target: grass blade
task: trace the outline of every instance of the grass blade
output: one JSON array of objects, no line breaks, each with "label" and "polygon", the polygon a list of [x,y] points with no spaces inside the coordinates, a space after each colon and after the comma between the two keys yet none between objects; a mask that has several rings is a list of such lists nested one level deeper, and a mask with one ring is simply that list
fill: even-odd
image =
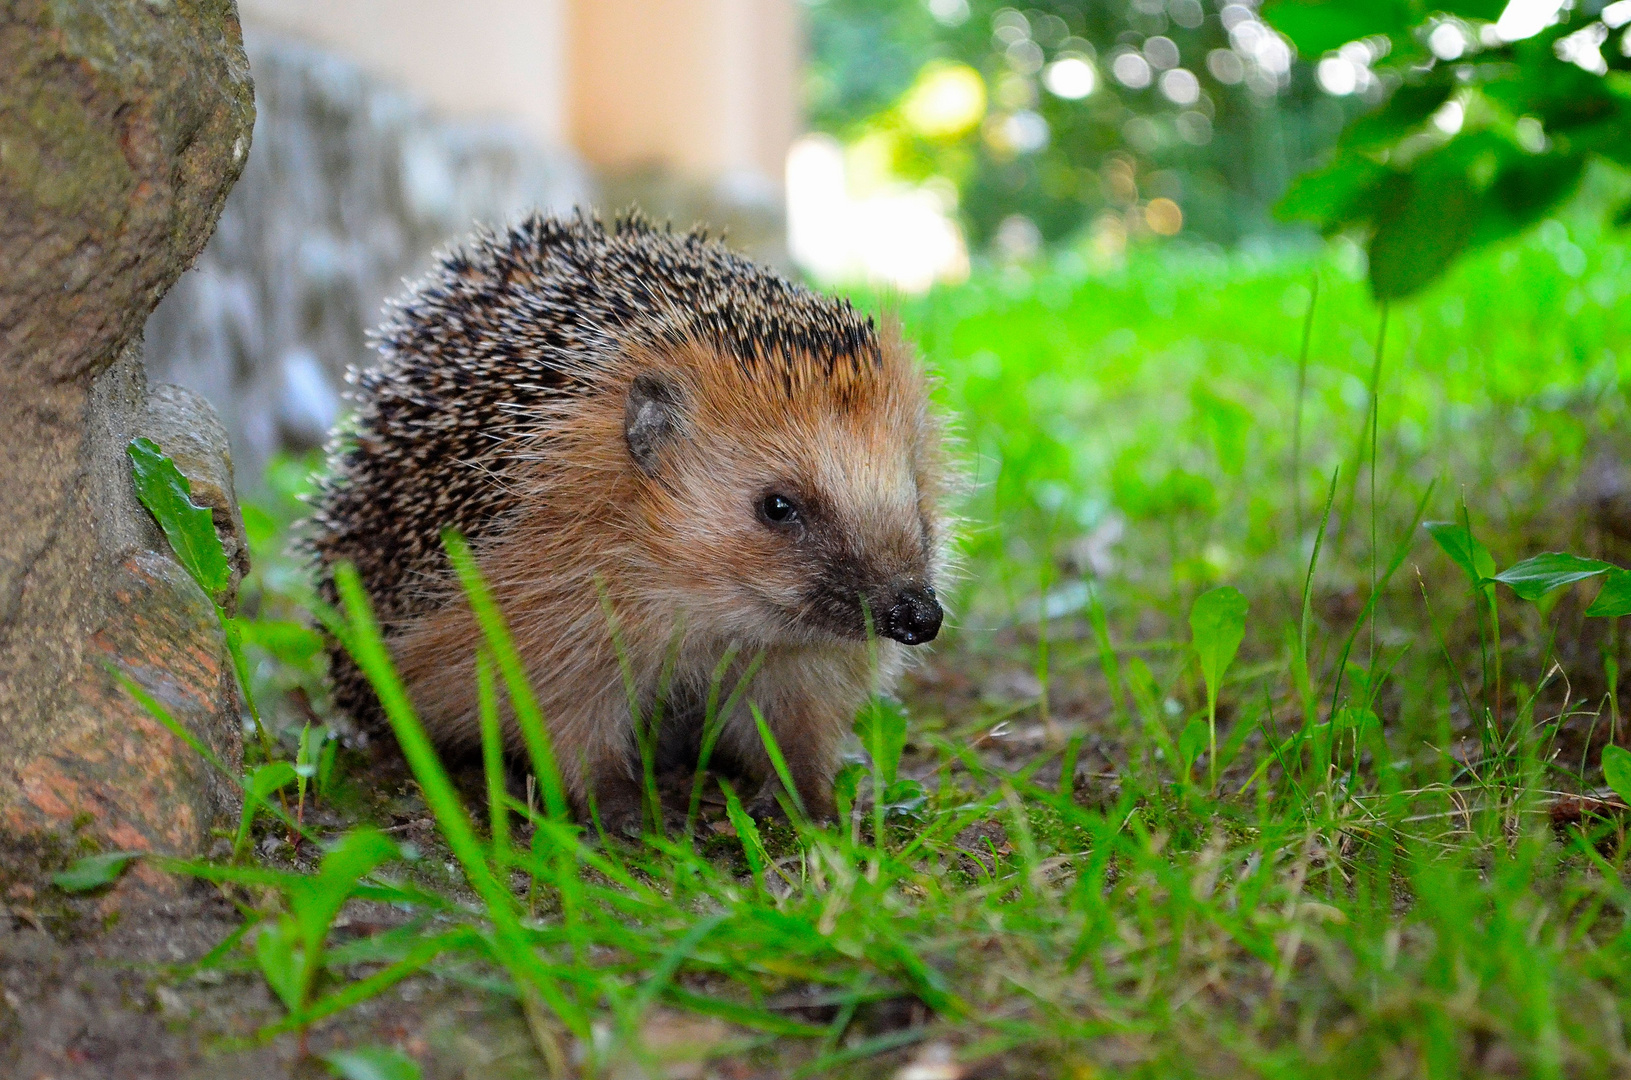
[{"label": "grass blade", "polygon": [[488,799],[489,825],[494,864],[502,872],[512,861],[505,770],[496,688],[490,653],[483,647],[476,652],[476,672],[484,770]]},{"label": "grass blade", "polygon": [[443,534],[443,543],[488,647],[497,663],[504,683],[550,817],[564,821],[569,817],[561,775],[546,727],[523,662],[515,646],[506,621],[476,563],[466,540],[450,529]]},{"label": "grass blade", "polygon": [[348,623],[334,628],[343,634],[341,640],[372,684],[405,756],[443,835],[473,889],[480,896],[497,933],[501,959],[524,986],[530,986],[579,1038],[589,1037],[588,1020],[582,1009],[564,995],[555,978],[534,955],[520,926],[514,898],[494,874],[469,819],[440,760],[419,721],[387,651],[359,576],[348,563],[335,567],[335,582]]}]

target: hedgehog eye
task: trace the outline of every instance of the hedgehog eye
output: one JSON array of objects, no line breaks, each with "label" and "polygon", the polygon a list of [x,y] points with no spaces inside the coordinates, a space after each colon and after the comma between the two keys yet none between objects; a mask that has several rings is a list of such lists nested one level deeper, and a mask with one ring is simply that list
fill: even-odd
[{"label": "hedgehog eye", "polygon": [[779,526],[794,524],[800,520],[800,515],[796,504],[789,498],[777,492],[766,496],[760,501],[758,509],[761,519],[768,524]]}]

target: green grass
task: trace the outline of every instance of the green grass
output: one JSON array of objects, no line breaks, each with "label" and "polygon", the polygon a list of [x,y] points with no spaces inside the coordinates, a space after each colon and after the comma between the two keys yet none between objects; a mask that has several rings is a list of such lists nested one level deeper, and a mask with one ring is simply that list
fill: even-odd
[{"label": "green grass", "polygon": [[[250,945],[215,958],[301,981],[276,1032],[298,1030],[428,965],[516,997],[549,1070],[661,1075],[666,1063],[643,1039],[657,1016],[693,1012],[727,1021],[704,1055],[741,1058],[776,1075],[891,1075],[925,1040],[951,1043],[960,1059],[1023,1076],[1614,1076],[1631,1069],[1631,932],[1624,821],[1599,772],[1603,745],[1619,737],[1619,621],[1586,618],[1587,582],[1528,604],[1500,586],[1473,585],[1416,521],[1462,522],[1503,567],[1546,549],[1630,562],[1605,485],[1625,458],[1631,352],[1631,248],[1552,222],[1531,237],[1466,264],[1423,300],[1390,311],[1386,350],[1376,368],[1379,315],[1342,253],[1253,257],[1139,250],[1124,268],[1091,273],[1068,263],[1000,273],[899,306],[908,332],[942,373],[972,478],[956,624],[903,690],[906,708],[869,708],[859,726],[872,759],[843,778],[844,825],[754,828],[730,793],[706,803],[691,834],[613,845],[562,821],[552,784],[535,806],[492,783],[459,793],[419,741],[406,698],[385,696],[428,805],[440,823],[460,880],[430,889],[417,863],[360,861],[342,895],[411,900],[418,919],[367,947],[332,946],[323,979],[297,964],[323,951],[298,882],[266,878],[288,898]],[[306,698],[324,710],[310,639],[288,630],[246,630],[258,695],[291,760]],[[300,615],[299,577],[276,552],[300,470],[281,465],[267,507],[250,513],[260,563],[244,600],[269,626]],[[483,701],[525,698],[500,620],[478,603],[484,624]],[[361,596],[347,589],[344,628],[378,685],[392,685]],[[1300,428],[1296,422],[1302,328],[1317,278]],[[1239,656],[1228,648],[1240,605],[1216,587],[1237,588],[1247,607]],[[547,782],[549,749],[540,728],[528,744]],[[208,871],[219,881],[271,872],[245,866]],[[466,807],[504,806],[498,829]]]}]

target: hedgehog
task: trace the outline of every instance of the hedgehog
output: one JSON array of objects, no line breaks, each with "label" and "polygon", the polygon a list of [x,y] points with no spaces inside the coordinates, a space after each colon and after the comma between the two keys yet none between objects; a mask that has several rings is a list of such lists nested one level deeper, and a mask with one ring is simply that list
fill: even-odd
[{"label": "hedgehog", "polygon": [[[630,212],[608,226],[582,213],[568,219],[534,215],[503,231],[480,231],[394,304],[376,337],[377,365],[350,375],[357,408],[348,430],[334,439],[306,541],[325,600],[336,602],[333,569],[344,559],[357,567],[416,712],[443,752],[472,753],[481,743],[474,645],[480,634],[442,546],[446,528],[463,534],[508,624],[535,690],[574,813],[612,832],[638,833],[643,820],[640,717],[661,716],[655,750],[660,768],[694,767],[711,696],[742,683],[733,713],[721,716],[711,765],[743,782],[749,812],[761,818],[784,814],[783,794],[753,711],[769,726],[805,812],[830,819],[843,738],[860,706],[895,686],[912,648],[936,639],[944,614],[937,592],[948,569],[953,479],[941,417],[930,403],[931,378],[890,319],[878,321],[735,254],[700,229],[681,234]],[[369,684],[343,650],[329,645],[334,701],[365,730],[384,730],[384,716]],[[518,760],[525,746],[512,717],[503,718],[506,750]]]}]

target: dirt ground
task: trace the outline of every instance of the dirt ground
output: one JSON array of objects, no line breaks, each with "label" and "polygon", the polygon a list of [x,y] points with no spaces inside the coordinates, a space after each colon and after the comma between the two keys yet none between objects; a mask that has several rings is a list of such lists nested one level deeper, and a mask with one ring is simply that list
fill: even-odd
[{"label": "dirt ground", "polygon": [[[420,1062],[425,1080],[517,1080],[548,1075],[514,998],[481,985],[481,972],[422,974],[312,1027],[306,1055],[292,1034],[261,1042],[255,1033],[285,1016],[259,972],[242,963],[231,969],[194,967],[243,923],[234,899],[213,883],[165,878],[138,865],[134,870],[159,886],[146,892],[127,879],[117,895],[71,897],[40,883],[0,892],[11,899],[0,910],[0,1080],[313,1080],[331,1075],[319,1057],[329,1050],[371,1044],[395,1046]],[[663,1060],[658,1072],[614,1064],[605,1074],[618,1080],[656,1075],[664,1080],[781,1080],[812,1052],[807,1039],[779,1043],[711,1019],[657,1007],[645,1020],[643,1039]],[[451,859],[396,754],[376,749],[367,763],[354,762],[354,783],[369,796],[341,810],[308,817],[308,824],[334,829],[365,819],[418,846],[430,864]],[[858,1076],[891,1076],[913,1061],[949,1060],[950,1048],[927,1037],[858,1065]],[[378,932],[408,917],[384,905],[353,903],[337,923],[336,941]],[[932,1019],[919,1002],[903,999],[856,1021],[862,1035],[921,1027]],[[266,834],[258,846],[265,863],[311,870],[314,852],[292,853],[276,834]],[[1007,1074],[994,1063],[992,1069],[958,1069],[959,1080]],[[42,856],[46,865],[61,865],[67,858],[59,853]],[[455,775],[468,789],[479,774]],[[798,1015],[797,1001],[784,1005]]]},{"label": "dirt ground", "polygon": [[[233,905],[213,885],[188,883],[174,897],[144,900],[125,907],[109,928],[98,927],[94,901],[72,901],[83,909],[45,919],[13,909],[0,922],[0,1075],[17,1080],[195,1080],[323,1077],[329,1073],[315,1058],[301,1059],[292,1035],[262,1045],[253,1038],[256,1029],[282,1015],[258,973],[195,972],[188,967],[227,937],[241,921]],[[543,1074],[518,1010],[507,1000],[425,975],[315,1028],[309,1047],[314,1055],[332,1048],[372,1043],[400,1046],[424,1063],[426,1078],[529,1077]]]}]

